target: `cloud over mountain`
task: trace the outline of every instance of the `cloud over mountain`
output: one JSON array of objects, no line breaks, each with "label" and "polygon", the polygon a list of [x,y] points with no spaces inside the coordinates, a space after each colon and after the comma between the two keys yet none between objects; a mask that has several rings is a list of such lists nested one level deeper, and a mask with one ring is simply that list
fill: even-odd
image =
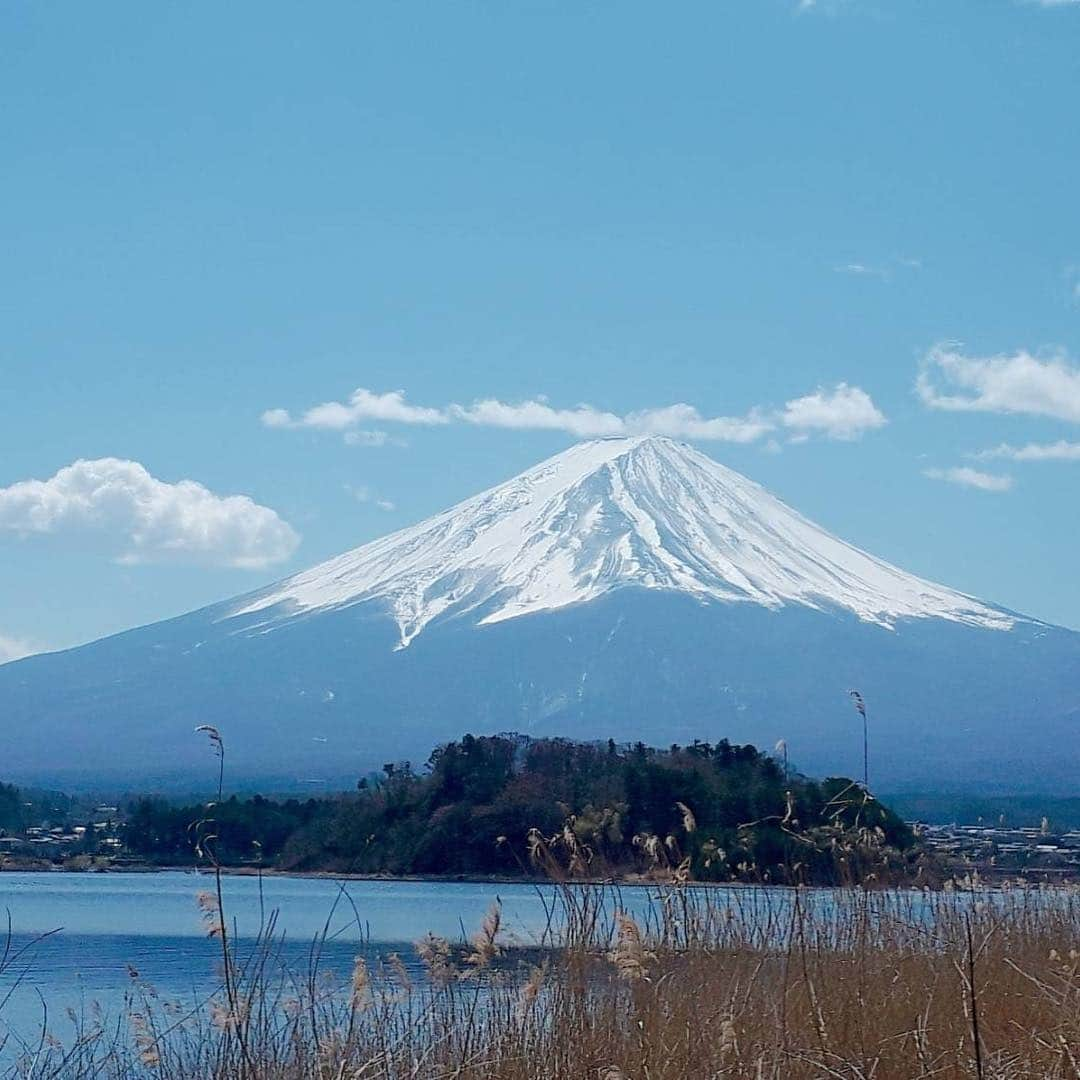
[{"label": "cloud over mountain", "polygon": [[622,415],[584,403],[569,407],[555,407],[544,396],[512,402],[486,397],[467,405],[453,403],[440,407],[410,405],[402,390],[382,394],[360,387],[344,402],[326,402],[307,409],[296,417],[286,409],[274,408],[262,413],[262,423],[269,428],[304,428],[343,431],[348,442],[381,445],[386,441],[383,433],[358,432],[354,429],[366,421],[432,426],[456,422],[497,429],[560,431],[579,439],[616,436],[655,435],[703,441],[750,443],[783,427],[798,441],[816,434],[831,439],[852,440],[888,422],[866,391],[843,382],[787,402],[781,410],[756,407],[741,415],[707,416],[685,402],[633,411]]}]

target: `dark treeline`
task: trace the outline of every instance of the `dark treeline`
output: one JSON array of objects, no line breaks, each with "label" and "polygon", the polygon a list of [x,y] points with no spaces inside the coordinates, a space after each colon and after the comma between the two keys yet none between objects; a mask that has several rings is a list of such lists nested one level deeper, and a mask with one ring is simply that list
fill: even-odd
[{"label": "dark treeline", "polygon": [[80,819],[80,815],[91,811],[75,799],[58,792],[21,789],[11,784],[0,783],[0,835],[20,832],[28,827],[43,824],[59,824]]},{"label": "dark treeline", "polygon": [[339,800],[319,799],[278,801],[256,795],[246,799],[230,798],[214,804],[179,805],[159,797],[141,797],[128,803],[124,834],[125,848],[129,853],[163,865],[193,863],[199,860],[199,843],[212,845],[213,854],[225,865],[255,863],[276,866],[289,841],[306,828],[331,819]]},{"label": "dark treeline", "polygon": [[915,840],[909,828],[893,813],[845,778],[819,782],[786,773],[778,761],[750,746],[703,743],[660,749],[507,735],[479,738],[469,736],[436,749],[419,772],[406,762],[385,765],[382,774],[361,780],[355,794],[329,799],[274,801],[258,797],[212,805],[176,806],[161,800],[140,799],[129,806],[125,838],[127,850],[148,860],[169,863],[195,860],[198,836],[212,835],[213,855],[224,864],[258,863],[283,869],[385,874],[516,875],[554,867],[583,876],[674,871],[703,880],[746,878],[833,880],[881,872],[908,873],[914,863]]},{"label": "dark treeline", "polygon": [[24,806],[19,789],[11,785],[0,783],[0,830],[20,830],[25,827],[25,819]]}]

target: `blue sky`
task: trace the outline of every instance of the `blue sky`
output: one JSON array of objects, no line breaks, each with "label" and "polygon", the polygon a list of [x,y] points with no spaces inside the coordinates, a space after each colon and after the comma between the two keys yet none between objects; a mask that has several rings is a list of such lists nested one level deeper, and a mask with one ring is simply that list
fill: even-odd
[{"label": "blue sky", "polygon": [[2,287],[0,291],[0,659],[30,648],[63,647],[239,593],[430,514],[596,431],[657,429],[688,438],[848,540],[917,573],[1048,620],[1080,628],[1076,538],[1080,524],[1080,3],[1001,0],[731,0],[661,9],[651,4],[365,4],[5,5],[0,16]]}]

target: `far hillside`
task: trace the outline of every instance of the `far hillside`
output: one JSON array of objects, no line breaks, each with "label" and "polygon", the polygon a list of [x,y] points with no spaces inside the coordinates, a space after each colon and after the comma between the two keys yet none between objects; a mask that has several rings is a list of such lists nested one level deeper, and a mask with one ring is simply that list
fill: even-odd
[{"label": "far hillside", "polygon": [[953,823],[959,825],[995,825],[1003,827],[1039,827],[1045,823],[1056,833],[1080,829],[1080,797],[1055,797],[1042,794],[1005,794],[975,795],[969,793],[927,792],[923,793],[902,793],[882,796],[904,819],[940,825]]}]

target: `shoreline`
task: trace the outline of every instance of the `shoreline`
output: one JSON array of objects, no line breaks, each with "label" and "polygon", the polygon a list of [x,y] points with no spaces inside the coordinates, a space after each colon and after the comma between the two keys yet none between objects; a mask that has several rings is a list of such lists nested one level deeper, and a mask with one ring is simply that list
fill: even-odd
[{"label": "shoreline", "polygon": [[[288,870],[247,866],[222,866],[221,876],[251,878],[264,877],[317,880],[428,884],[473,884],[541,886],[545,885],[556,886],[561,883],[542,877],[455,874],[439,875],[435,874],[415,875],[345,872],[325,870]],[[214,868],[189,865],[163,865],[141,864],[126,866],[107,866],[19,865],[10,861],[0,867],[0,877],[6,873],[53,875],[58,874],[107,875],[126,874],[181,873],[213,878]],[[578,886],[652,887],[663,885],[663,881],[633,877],[629,878],[599,878],[577,879],[566,883]],[[734,887],[742,888],[755,887],[753,883],[733,882],[690,882],[696,886],[727,888]],[[778,885],[769,887],[790,887]]]},{"label": "shoreline", "polygon": [[[637,875],[627,877],[585,878],[562,882],[542,877],[454,874],[409,875],[308,870],[304,871],[252,866],[221,867],[222,877],[281,878],[301,880],[401,884],[462,884],[504,886],[557,887],[561,885],[604,887],[620,889],[659,888],[672,885],[669,880],[649,878]],[[10,861],[0,866],[0,881],[5,873],[111,875],[124,874],[141,875],[158,873],[187,874],[213,878],[214,868],[201,866],[140,864],[123,866],[14,865]],[[966,874],[976,873],[983,888],[997,888],[1011,882],[1052,887],[1075,887],[1076,879],[1038,880],[1038,869],[1029,876],[1021,872],[1008,874],[995,867],[967,867]],[[779,882],[715,881],[688,881],[688,885],[696,889],[745,890],[761,888],[792,890],[796,889],[829,890],[865,887],[859,884],[838,885],[820,884],[793,885]],[[936,885],[908,883],[877,884],[867,891],[943,891],[947,887],[944,880]]]}]

